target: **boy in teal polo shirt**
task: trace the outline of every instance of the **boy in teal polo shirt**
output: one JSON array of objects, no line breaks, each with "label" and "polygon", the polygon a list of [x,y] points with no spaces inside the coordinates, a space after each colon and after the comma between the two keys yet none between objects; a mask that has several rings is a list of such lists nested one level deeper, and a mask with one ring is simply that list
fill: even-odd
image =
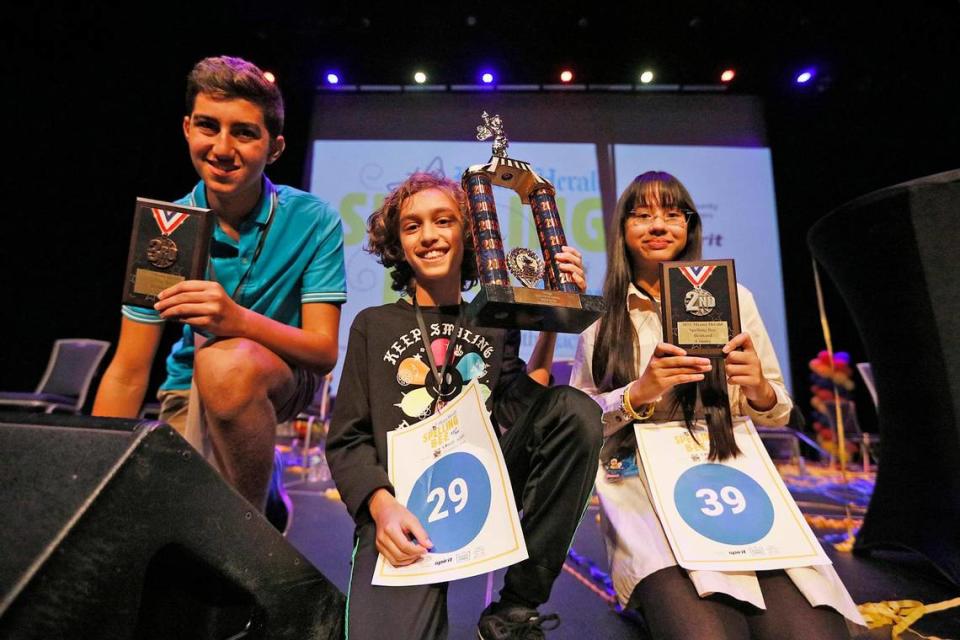
[{"label": "boy in teal polo shirt", "polygon": [[207,280],[184,281],[160,293],[153,309],[124,306],[118,349],[103,377],[94,405],[93,415],[134,417],[140,409],[165,320],[183,322],[183,333],[167,360],[168,377],[161,387],[161,417],[183,433],[192,381],[214,458],[225,478],[252,504],[264,508],[273,460],[275,425],[298,414],[312,399],[321,376],[333,369],[338,353],[339,304],[346,300],[342,231],[338,214],[325,203],[308,193],[270,182],[262,172],[284,151],[282,98],[276,86],[254,65],[240,58],[222,57],[200,60],[188,77],[187,112],[182,125],[192,161],[202,181],[179,202],[212,209],[216,215]]}]

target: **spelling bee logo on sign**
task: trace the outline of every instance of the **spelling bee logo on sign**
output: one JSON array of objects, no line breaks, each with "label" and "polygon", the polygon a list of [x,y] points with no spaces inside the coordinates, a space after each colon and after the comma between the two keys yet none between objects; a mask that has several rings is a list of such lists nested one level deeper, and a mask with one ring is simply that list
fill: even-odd
[{"label": "spelling bee logo on sign", "polygon": [[372,585],[401,586],[442,582],[479,575],[522,561],[528,557],[505,462],[483,401],[480,387],[475,379],[440,412],[414,425],[388,433],[388,473],[398,499],[422,524],[434,546],[422,559],[409,566],[394,567],[380,555],[374,572]]},{"label": "spelling bee logo on sign", "polygon": [[737,419],[733,432],[742,455],[719,463],[707,462],[708,443],[706,429],[697,429],[695,440],[682,423],[674,422],[662,425],[636,424],[635,430],[647,483],[654,505],[678,564],[688,570],[753,571],[831,564],[786,488],[749,419]]}]

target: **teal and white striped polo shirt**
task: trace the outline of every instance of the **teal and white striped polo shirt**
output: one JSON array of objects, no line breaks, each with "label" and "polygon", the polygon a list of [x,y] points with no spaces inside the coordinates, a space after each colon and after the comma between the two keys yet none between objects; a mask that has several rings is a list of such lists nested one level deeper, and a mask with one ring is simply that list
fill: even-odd
[{"label": "teal and white striped polo shirt", "polygon": [[[252,215],[239,226],[239,241],[234,241],[215,224],[210,250],[213,273],[228,294],[232,294],[250,265],[269,218],[273,191],[277,193],[276,211],[262,250],[235,299],[243,306],[284,324],[301,327],[301,305],[311,303],[343,303],[346,299],[346,285],[343,252],[343,235],[339,213],[314,195],[283,185],[274,185],[264,176],[263,196]],[[193,375],[194,329],[183,324],[183,336],[174,346],[167,360],[167,378],[160,388],[165,390],[188,389]],[[156,310],[123,305],[122,314],[135,322],[163,323]],[[192,192],[176,202],[201,207],[208,207],[202,180]]]}]

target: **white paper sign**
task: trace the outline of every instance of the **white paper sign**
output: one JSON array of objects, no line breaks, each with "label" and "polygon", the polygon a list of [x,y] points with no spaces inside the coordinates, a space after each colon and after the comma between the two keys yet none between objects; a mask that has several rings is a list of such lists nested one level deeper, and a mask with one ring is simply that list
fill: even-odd
[{"label": "white paper sign", "polygon": [[478,384],[475,379],[439,413],[408,427],[388,432],[388,474],[399,501],[418,518],[434,545],[432,551],[410,566],[394,567],[380,554],[372,581],[373,585],[400,586],[437,583],[479,575],[525,560],[528,556],[506,466]]},{"label": "white paper sign", "polygon": [[721,463],[707,462],[708,440],[705,427],[697,432],[697,444],[681,421],[662,425],[636,424],[635,429],[648,490],[678,564],[688,570],[753,571],[831,564],[827,556],[790,495],[749,419],[737,419],[734,424],[734,435],[742,454]]}]

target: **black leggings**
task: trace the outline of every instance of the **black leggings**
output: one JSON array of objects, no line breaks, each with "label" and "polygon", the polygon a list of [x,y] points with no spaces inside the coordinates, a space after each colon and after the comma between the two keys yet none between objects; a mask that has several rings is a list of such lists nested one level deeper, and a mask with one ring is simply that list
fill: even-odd
[{"label": "black leggings", "polygon": [[808,640],[849,640],[850,636],[844,617],[831,608],[811,606],[783,570],[756,572],[767,609],[761,610],[721,594],[701,599],[684,569],[675,566],[660,570],[646,577],[635,587],[628,605],[641,613],[654,640]]}]

